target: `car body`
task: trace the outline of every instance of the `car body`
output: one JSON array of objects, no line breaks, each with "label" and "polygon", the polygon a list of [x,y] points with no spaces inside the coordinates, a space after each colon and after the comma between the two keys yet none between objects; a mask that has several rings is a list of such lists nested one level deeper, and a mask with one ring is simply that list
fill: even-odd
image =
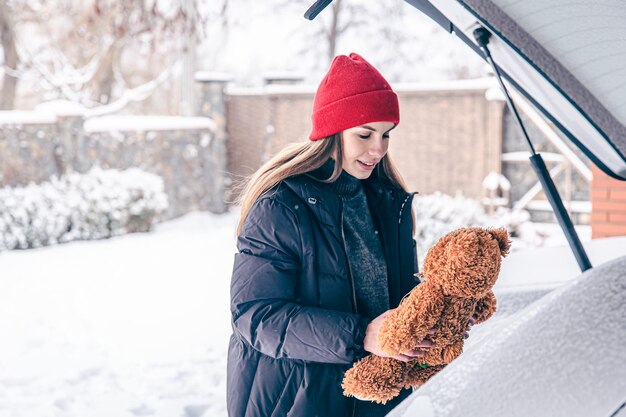
[{"label": "car body", "polygon": [[503,271],[494,291],[498,300],[498,311],[490,320],[473,328],[466,342],[463,354],[416,391],[390,413],[389,417],[498,416],[530,416],[605,417],[626,416],[626,289],[626,256],[620,256],[626,246],[626,237],[595,240],[587,243],[587,249],[597,266],[579,275],[575,268],[560,268],[561,273],[554,273],[555,265],[567,263],[570,256],[566,247],[544,248],[514,253],[503,262]]}]

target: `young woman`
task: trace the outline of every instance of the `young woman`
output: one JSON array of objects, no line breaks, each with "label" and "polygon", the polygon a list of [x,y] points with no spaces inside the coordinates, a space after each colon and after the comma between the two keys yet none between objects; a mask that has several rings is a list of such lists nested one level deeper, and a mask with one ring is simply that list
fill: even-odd
[{"label": "young woman", "polygon": [[[411,195],[407,191],[387,153],[390,131],[400,122],[397,96],[380,73],[358,54],[334,58],[315,95],[310,141],[285,149],[264,165],[250,180],[241,197],[241,216],[238,227],[238,244],[231,284],[232,335],[229,348],[227,387],[229,417],[317,416],[326,417],[383,416],[408,395],[407,389],[391,402],[382,405],[343,396],[341,386],[344,373],[356,360],[370,353],[386,356],[378,347],[376,335],[389,309],[397,307],[402,297],[418,283],[413,274],[418,271],[412,234]],[[401,360],[411,360],[423,354],[419,349],[431,345],[426,339],[416,349],[397,356]]]}]

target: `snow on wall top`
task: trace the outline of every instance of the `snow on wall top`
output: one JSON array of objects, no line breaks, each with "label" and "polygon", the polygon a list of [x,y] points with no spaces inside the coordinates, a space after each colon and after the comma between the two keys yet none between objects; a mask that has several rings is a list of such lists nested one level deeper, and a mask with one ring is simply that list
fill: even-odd
[{"label": "snow on wall top", "polygon": [[200,71],[194,72],[194,79],[197,81],[209,82],[213,81],[220,82],[231,82],[234,78],[232,74],[222,72]]},{"label": "snow on wall top", "polygon": [[482,78],[461,80],[453,80],[411,83],[395,83],[391,85],[396,92],[431,91],[478,91],[491,89],[498,84],[495,79],[491,77]]},{"label": "snow on wall top", "polygon": [[[436,81],[408,83],[392,83],[391,85],[395,92],[417,92],[424,91],[428,92],[435,91],[460,91],[487,90],[498,85],[494,78],[487,77],[475,79]],[[275,94],[314,94],[317,89],[317,85],[292,85],[286,84],[284,85],[277,84],[261,87],[243,87],[231,86],[227,87],[227,93],[231,95],[252,95]]]},{"label": "snow on wall top", "polygon": [[295,81],[304,79],[305,75],[303,73],[291,71],[265,71],[261,74],[263,79],[272,79],[293,80]]},{"label": "snow on wall top", "polygon": [[123,131],[157,131],[190,130],[205,130],[216,131],[216,125],[211,119],[203,117],[153,116],[106,116],[88,119],[84,124],[84,128],[86,132]]},{"label": "snow on wall top", "polygon": [[55,115],[60,116],[82,116],[86,111],[85,107],[78,103],[66,100],[52,100],[45,102],[41,103],[34,107],[36,111],[37,111],[55,114]]},{"label": "snow on wall top", "polygon": [[393,417],[426,416],[434,417],[466,415],[479,416],[593,416],[611,416],[626,399],[626,277],[626,257],[621,257],[586,272],[571,283],[552,292],[510,317],[484,325],[490,327],[480,342],[470,346],[458,359],[415,392],[387,416]]},{"label": "snow on wall top", "polygon": [[57,116],[51,113],[34,111],[17,111],[0,111],[0,126],[5,125],[41,124],[55,124],[57,120]]}]

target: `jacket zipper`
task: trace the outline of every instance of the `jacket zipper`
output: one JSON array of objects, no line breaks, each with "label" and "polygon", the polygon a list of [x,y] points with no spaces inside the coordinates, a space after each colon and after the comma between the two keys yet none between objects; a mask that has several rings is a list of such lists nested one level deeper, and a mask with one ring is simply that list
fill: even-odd
[{"label": "jacket zipper", "polygon": [[343,214],[343,200],[340,199],[340,227],[341,231],[342,241],[344,252],[346,256],[346,262],[347,262],[350,281],[351,290],[353,307],[355,313],[358,314],[357,302],[356,299],[355,286],[352,272],[350,264],[346,247],[344,227]]},{"label": "jacket zipper", "polygon": [[402,215],[404,208],[406,204],[409,199],[414,193],[409,193],[411,194],[407,195],[401,206],[399,213],[399,219],[398,223],[401,224]]},{"label": "jacket zipper", "polygon": [[[355,313],[358,314],[358,311],[356,298],[355,285],[346,247],[344,227],[343,214],[343,201],[340,197],[340,225],[342,241],[344,252],[346,257],[346,261],[348,266],[348,270],[350,281],[351,290],[353,307]],[[356,399],[352,399],[352,417],[354,417],[356,412]]]}]

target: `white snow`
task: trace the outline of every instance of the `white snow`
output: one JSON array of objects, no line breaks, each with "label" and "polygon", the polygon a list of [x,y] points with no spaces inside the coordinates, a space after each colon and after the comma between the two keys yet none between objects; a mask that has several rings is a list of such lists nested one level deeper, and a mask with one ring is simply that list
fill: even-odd
[{"label": "white snow", "polygon": [[494,171],[492,171],[483,179],[482,186],[483,188],[489,190],[494,191],[500,188],[503,190],[511,190],[511,184],[509,180],[505,176]]},{"label": "white snow", "polygon": [[213,81],[222,82],[231,82],[234,78],[232,74],[224,72],[200,71],[194,72],[194,78],[196,81],[207,82]]},{"label": "white snow", "polygon": [[393,89],[398,92],[429,91],[463,91],[484,90],[486,91],[496,85],[496,80],[492,77],[487,77],[483,78],[468,79],[454,80],[435,80],[426,82],[398,83],[392,83]]},{"label": "white snow", "polygon": [[266,71],[262,72],[261,77],[265,80],[271,80],[276,79],[292,81],[301,81],[305,79],[305,74],[301,72],[289,71],[279,71],[276,70],[272,71]]},{"label": "white snow", "polygon": [[207,130],[216,131],[216,125],[211,119],[203,117],[186,117],[153,115],[155,116],[138,116],[121,115],[117,116],[106,116],[91,118],[85,121],[84,126],[85,131],[89,133],[97,132],[116,131],[162,131],[185,130]]},{"label": "white snow", "polygon": [[[446,92],[455,91],[462,91],[487,90],[493,86],[496,81],[492,78],[476,78],[478,79],[456,80],[434,80],[421,82],[403,83],[390,83],[395,92],[404,93],[442,91]],[[233,85],[227,87],[226,92],[230,95],[251,95],[274,94],[314,94],[318,85],[310,84],[274,84],[260,87],[245,87]]]},{"label": "white snow", "polygon": [[79,103],[74,102],[67,100],[50,100],[52,101],[43,102],[35,106],[35,111],[45,112],[54,114],[58,116],[82,116],[86,112],[86,108]]},{"label": "white snow", "polygon": [[186,416],[225,416],[225,355],[230,332],[229,289],[235,238],[234,231],[236,212],[216,217],[204,213],[194,213],[158,226],[154,233],[129,235],[102,241],[76,242],[36,250],[4,252],[0,256],[0,417],[65,416]]},{"label": "white snow", "polygon": [[487,101],[503,101],[507,100],[503,92],[499,86],[494,86],[492,87],[487,89],[485,93],[485,97]]},{"label": "white snow", "polygon": [[56,123],[57,119],[56,115],[50,113],[38,111],[0,111],[0,126],[9,125],[38,124],[52,124]]},{"label": "white snow", "polygon": [[252,87],[230,86],[226,87],[226,93],[229,95],[259,95],[272,94],[276,95],[285,94],[315,94],[317,87],[316,85],[308,84],[272,84],[259,87]]},{"label": "white snow", "polygon": [[[561,245],[548,247],[534,248],[529,248],[509,254],[502,264],[501,274],[494,289],[529,289],[541,287],[554,287],[575,279],[581,272],[569,247],[565,243],[565,237],[561,236],[559,240],[563,242]],[[598,266],[616,258],[626,255],[626,236],[581,241],[593,266]],[[558,234],[561,230],[554,229]]]},{"label": "white snow", "polygon": [[38,184],[32,183],[24,187],[8,187],[0,188],[0,251],[15,249],[24,249],[51,245],[74,240],[88,240],[105,238],[130,232],[148,230],[155,217],[167,209],[168,203],[162,178],[137,168],[130,168],[123,171],[94,167],[86,173],[70,172]]},{"label": "white snow", "polygon": [[[234,211],[222,216],[196,212],[158,226],[153,233],[127,235],[99,241],[75,242],[38,249],[0,253],[0,417],[54,416],[59,417],[131,417],[144,416],[225,417],[225,381],[227,344],[230,332],[229,287],[235,243],[235,225],[238,213]],[[498,295],[521,286],[528,293],[553,281],[563,282],[576,277],[576,266],[567,248],[549,250],[519,251],[505,259]],[[626,237],[587,242],[592,261],[597,262],[623,253]],[[577,310],[576,320],[591,319],[603,322],[589,304],[577,300],[583,310]],[[504,367],[503,383],[516,377],[512,368]],[[567,398],[568,384],[578,384],[577,379],[561,385],[559,393]],[[482,341],[481,328],[477,326],[469,340]],[[522,322],[502,333],[509,335],[524,327]],[[562,317],[554,315],[550,320],[558,324]],[[579,341],[588,336],[573,333]],[[551,370],[552,361],[542,365]],[[499,351],[494,347],[490,351],[493,356]],[[531,309],[538,316],[539,306]],[[499,314],[508,314],[504,308]]]}]

